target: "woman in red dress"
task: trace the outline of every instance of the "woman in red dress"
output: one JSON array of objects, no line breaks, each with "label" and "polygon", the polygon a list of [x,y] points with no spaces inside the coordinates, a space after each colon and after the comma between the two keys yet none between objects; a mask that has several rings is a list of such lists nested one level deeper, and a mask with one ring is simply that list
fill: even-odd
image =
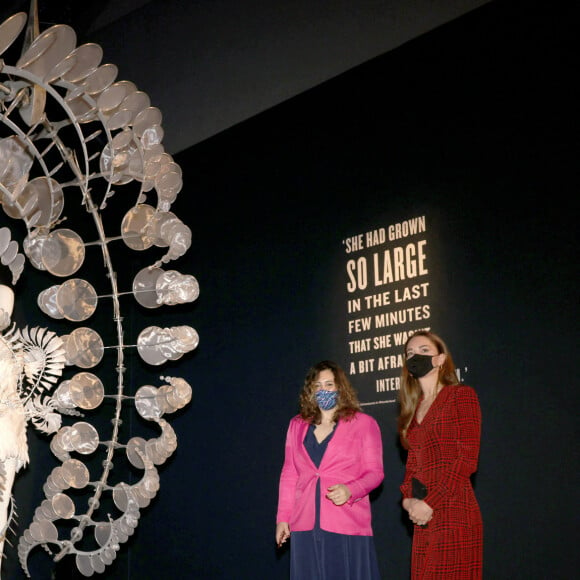
[{"label": "woman in red dress", "polygon": [[480,510],[469,477],[476,471],[480,444],[481,414],[477,395],[471,387],[459,384],[451,356],[444,342],[432,332],[420,331],[411,336],[405,346],[406,365],[403,369],[400,395],[399,432],[403,446],[408,450],[405,476],[401,489],[403,496],[402,504],[414,526],[411,568],[411,580],[469,580],[482,578],[483,528]]}]

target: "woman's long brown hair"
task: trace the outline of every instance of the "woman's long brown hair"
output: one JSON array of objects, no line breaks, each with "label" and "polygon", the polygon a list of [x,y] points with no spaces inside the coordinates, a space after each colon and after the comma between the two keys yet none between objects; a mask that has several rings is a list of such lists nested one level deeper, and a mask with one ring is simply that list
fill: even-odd
[{"label": "woman's long brown hair", "polygon": [[[408,449],[407,432],[416,410],[417,406],[422,395],[422,390],[418,379],[414,378],[409,372],[405,364],[402,369],[401,386],[399,393],[399,400],[400,410],[398,420],[398,430],[403,446]],[[444,386],[457,384],[458,380],[451,354],[444,341],[437,334],[427,331],[418,331],[410,336],[406,342],[404,348],[404,356],[406,360],[407,345],[412,338],[419,336],[423,336],[433,343],[437,350],[438,354],[442,353],[446,354],[445,360],[439,371],[438,383]]]},{"label": "woman's long brown hair", "polygon": [[327,370],[331,370],[333,374],[338,393],[338,400],[336,409],[333,418],[335,421],[341,418],[346,419],[352,418],[360,409],[360,404],[356,393],[344,371],[337,363],[328,360],[324,360],[314,365],[308,372],[299,398],[300,406],[300,414],[303,419],[311,423],[316,424],[320,423],[321,419],[321,412],[317,404],[315,397],[316,388],[315,384],[320,372]]}]

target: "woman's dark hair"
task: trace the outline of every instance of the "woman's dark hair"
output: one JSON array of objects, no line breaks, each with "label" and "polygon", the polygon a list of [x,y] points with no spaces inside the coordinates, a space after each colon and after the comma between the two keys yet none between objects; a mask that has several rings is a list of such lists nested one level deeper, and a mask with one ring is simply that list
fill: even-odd
[{"label": "woman's dark hair", "polygon": [[334,415],[334,420],[352,418],[355,414],[361,410],[357,395],[348,378],[340,366],[336,363],[328,360],[324,360],[311,367],[306,376],[299,400],[300,404],[300,414],[303,419],[311,423],[318,424],[321,420],[321,412],[316,401],[315,396],[316,388],[315,384],[320,373],[325,370],[330,370],[333,374],[338,393],[338,400]]}]

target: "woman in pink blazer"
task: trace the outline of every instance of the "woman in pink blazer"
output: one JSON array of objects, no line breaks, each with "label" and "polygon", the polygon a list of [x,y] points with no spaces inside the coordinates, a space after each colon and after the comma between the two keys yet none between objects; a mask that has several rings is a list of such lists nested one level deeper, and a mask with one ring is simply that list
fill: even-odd
[{"label": "woman in pink blazer", "polygon": [[277,545],[282,546],[292,534],[290,580],[380,580],[372,532],[369,493],[383,481],[382,442],[379,426],[373,418],[361,412],[356,394],[343,370],[333,361],[322,361],[311,368],[307,375],[300,397],[300,414],[291,419],[287,432],[284,462],[280,479],[276,534]]}]

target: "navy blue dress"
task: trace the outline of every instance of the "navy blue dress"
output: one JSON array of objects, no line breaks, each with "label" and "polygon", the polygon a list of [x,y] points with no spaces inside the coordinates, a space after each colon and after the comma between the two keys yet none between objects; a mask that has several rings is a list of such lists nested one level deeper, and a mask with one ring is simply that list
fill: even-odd
[{"label": "navy blue dress", "polygon": [[[316,501],[316,515],[314,529],[310,531],[291,532],[291,554],[290,580],[380,580],[380,576],[373,537],[369,536],[357,536],[341,534],[325,531],[320,528],[320,480],[317,484]],[[304,446],[317,468],[321,462],[329,442],[334,434],[334,430],[326,439],[319,443],[314,434],[315,425],[310,425],[304,440]]]}]

